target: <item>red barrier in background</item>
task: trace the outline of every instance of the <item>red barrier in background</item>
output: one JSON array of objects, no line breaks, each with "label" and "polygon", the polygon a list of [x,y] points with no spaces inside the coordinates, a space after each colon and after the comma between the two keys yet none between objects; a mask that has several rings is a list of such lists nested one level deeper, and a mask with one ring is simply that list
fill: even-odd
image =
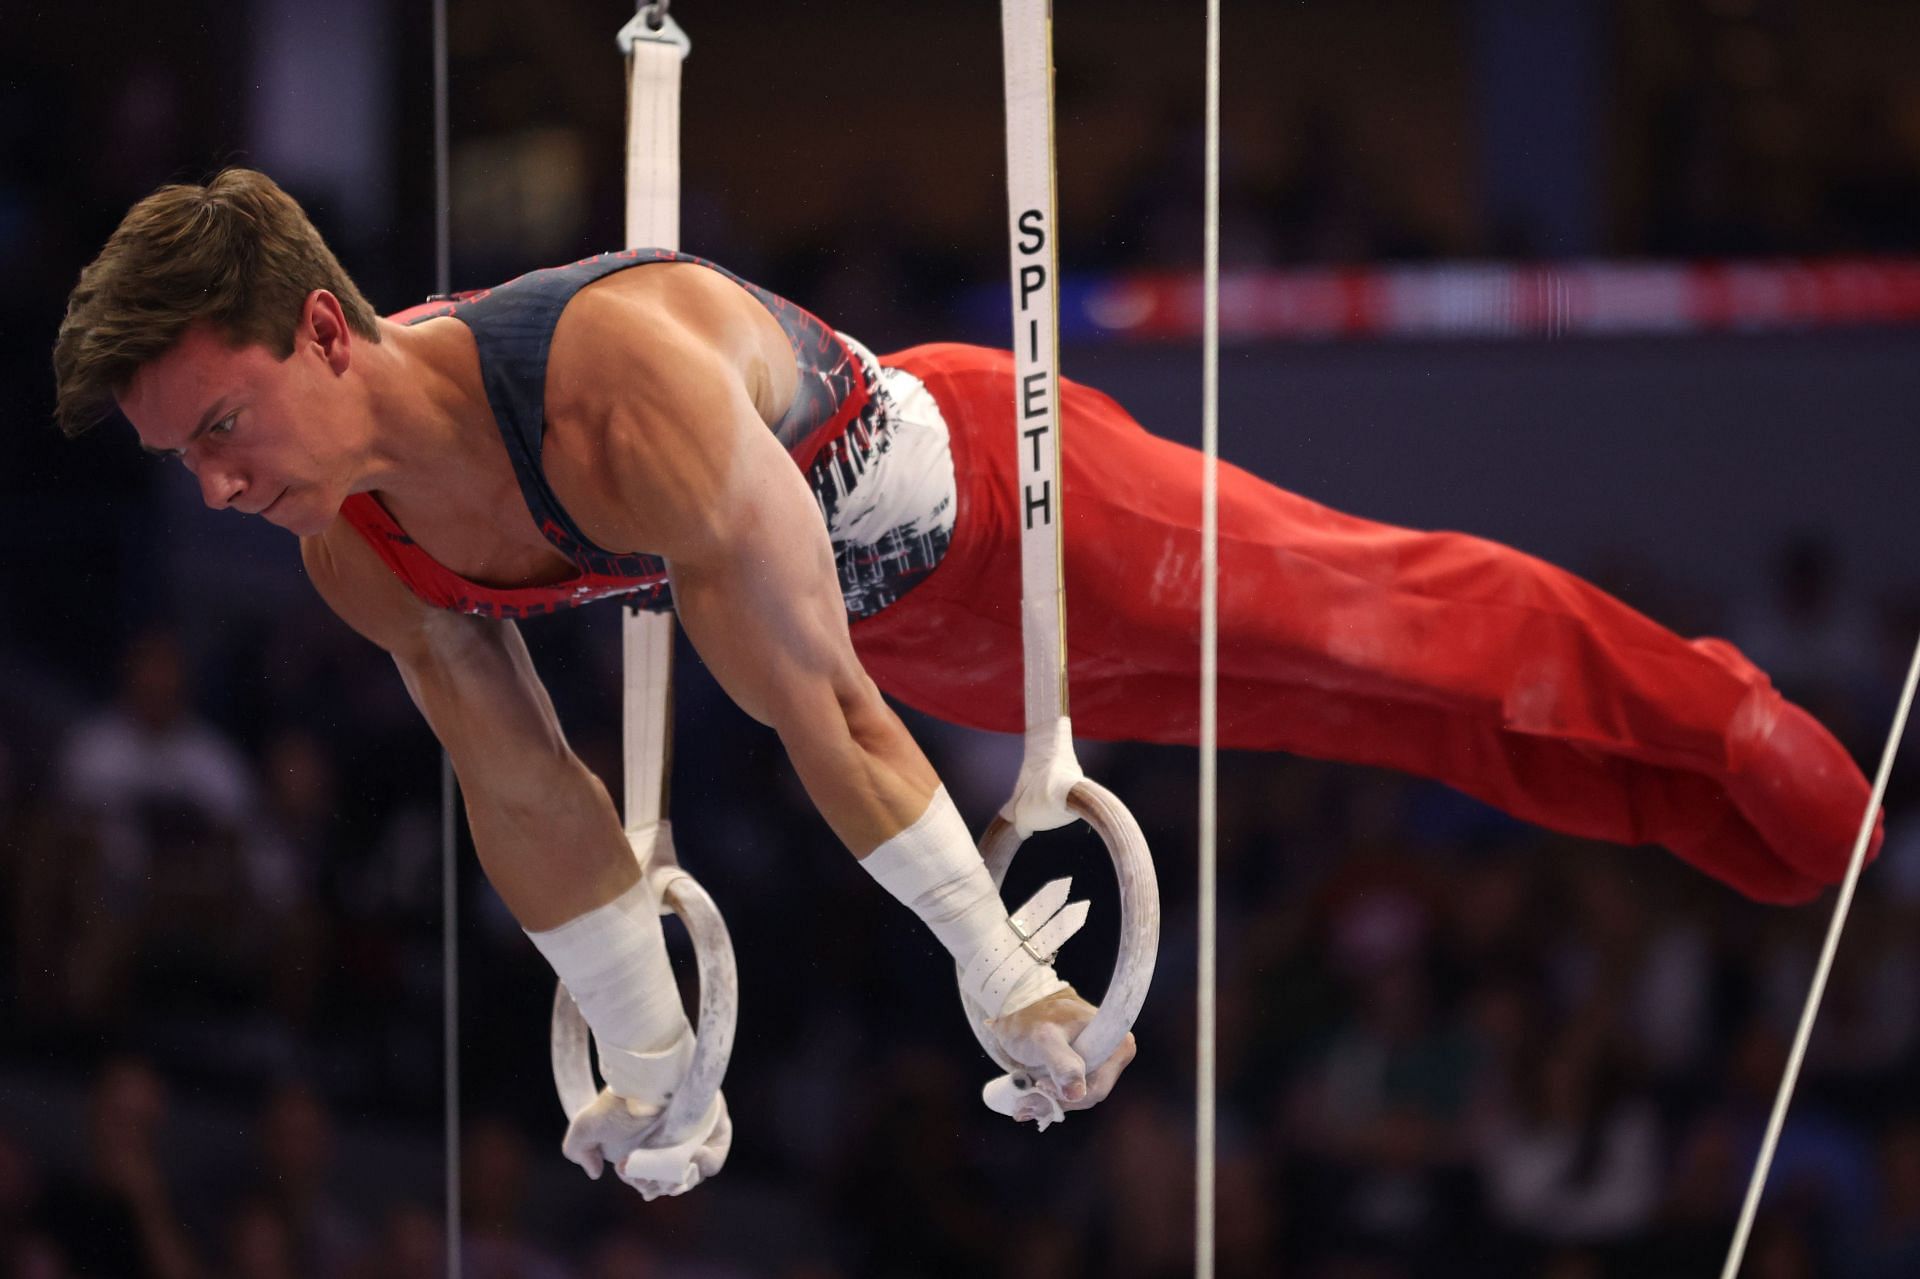
[{"label": "red barrier in background", "polygon": [[[1227,275],[1220,289],[1223,340],[1397,337],[1541,337],[1760,332],[1920,323],[1920,258],[1758,262],[1579,263],[1560,265],[1459,264],[1261,271]],[[1087,281],[1077,292],[1077,335],[1122,340],[1184,340],[1200,336],[1203,293],[1198,275],[1145,273]]]}]

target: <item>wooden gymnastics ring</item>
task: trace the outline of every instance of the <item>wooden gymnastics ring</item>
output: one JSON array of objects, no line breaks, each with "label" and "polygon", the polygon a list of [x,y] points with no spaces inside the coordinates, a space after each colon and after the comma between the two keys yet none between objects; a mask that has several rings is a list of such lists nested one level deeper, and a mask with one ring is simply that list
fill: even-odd
[{"label": "wooden gymnastics ring", "polygon": [[[643,861],[651,890],[660,904],[660,914],[680,917],[694,945],[699,983],[699,1013],[695,1051],[686,1076],[669,1097],[664,1110],[645,1141],[650,1146],[672,1146],[700,1135],[696,1129],[710,1111],[729,1063],[737,1023],[738,979],[734,953],[725,921],[706,890],[677,863],[668,823],[662,822],[649,831],[628,833]],[[600,1090],[591,1061],[591,1030],[563,982],[557,984],[551,1024],[552,1067],[559,1100],[570,1121],[595,1100]]]},{"label": "wooden gymnastics ring", "polygon": [[[1146,997],[1156,963],[1160,926],[1160,904],[1156,873],[1144,834],[1129,810],[1109,790],[1082,776],[1068,791],[1066,809],[1088,824],[1103,841],[1113,863],[1119,888],[1120,934],[1116,966],[1095,1016],[1074,1040],[1073,1048],[1084,1059],[1089,1074],[1111,1057],[1130,1032]],[[1009,1073],[986,1084],[982,1096],[992,1109],[1012,1116],[1019,1100],[1034,1090],[1030,1068],[1009,1058],[986,1026],[988,1016],[963,990],[961,996],[969,1023],[985,1052]],[[1005,817],[996,817],[981,839],[980,852],[997,888],[1002,886],[1009,866],[1025,840]],[[1057,1104],[1040,1093],[1054,1108],[1041,1126],[1064,1117]]]}]

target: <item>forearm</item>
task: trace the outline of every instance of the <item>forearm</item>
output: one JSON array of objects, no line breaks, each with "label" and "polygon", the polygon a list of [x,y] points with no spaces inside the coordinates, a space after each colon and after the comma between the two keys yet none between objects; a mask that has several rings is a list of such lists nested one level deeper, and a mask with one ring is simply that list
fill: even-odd
[{"label": "forearm", "polygon": [[530,776],[524,771],[509,784],[461,778],[467,813],[477,854],[490,882],[523,929],[533,931],[552,929],[620,896],[637,881],[641,873],[605,786],[571,753],[542,762]]},{"label": "forearm", "polygon": [[460,784],[477,853],[491,883],[524,929],[546,930],[615,898],[637,880],[639,872],[607,790],[571,750],[517,632],[510,625],[455,618],[435,620],[432,647],[395,659],[409,693],[448,752]]},{"label": "forearm", "polygon": [[605,787],[569,752],[540,772],[517,774],[512,785],[468,790],[468,812],[476,849],[494,887],[565,986],[595,1034],[602,1074],[616,1095],[649,1105],[659,1105],[685,1074],[694,1044],[669,962],[654,896],[629,846]]},{"label": "forearm", "polygon": [[822,687],[811,697],[800,699],[775,723],[783,744],[810,799],[840,839],[858,859],[917,820],[925,811],[939,783],[935,770],[903,724],[862,671],[846,679],[841,689]]}]

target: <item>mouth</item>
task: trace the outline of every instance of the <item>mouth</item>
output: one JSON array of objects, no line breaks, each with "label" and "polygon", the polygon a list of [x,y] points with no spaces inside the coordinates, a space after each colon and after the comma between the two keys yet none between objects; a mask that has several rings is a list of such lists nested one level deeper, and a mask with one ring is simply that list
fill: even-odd
[{"label": "mouth", "polygon": [[271,502],[257,512],[258,515],[264,517],[270,515],[272,512],[284,498],[289,490],[284,488],[281,493]]}]

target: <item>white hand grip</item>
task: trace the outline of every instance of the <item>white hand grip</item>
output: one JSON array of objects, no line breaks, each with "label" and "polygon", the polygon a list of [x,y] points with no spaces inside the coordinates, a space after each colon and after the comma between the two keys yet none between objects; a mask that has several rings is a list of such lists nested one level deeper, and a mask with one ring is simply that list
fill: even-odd
[{"label": "white hand grip", "polygon": [[[695,1052],[686,1077],[673,1092],[648,1145],[674,1145],[691,1138],[708,1115],[727,1068],[735,1036],[738,1005],[738,978],[733,949],[723,917],[705,890],[672,860],[671,846],[662,823],[648,874],[662,911],[680,916],[694,944],[699,980],[699,1009]],[[559,1099],[570,1121],[598,1096],[590,1054],[591,1032],[563,983],[557,985],[551,1030],[552,1067]]]},{"label": "white hand grip", "polygon": [[1036,1121],[1038,1130],[1043,1131],[1053,1123],[1063,1121],[1066,1113],[1057,1100],[1034,1089],[1030,1074],[1021,1073],[997,1076],[982,1087],[982,1100],[991,1110],[1009,1117],[1016,1117],[1020,1102],[1029,1096],[1037,1097],[1047,1110]]},{"label": "white hand grip", "polygon": [[[1144,834],[1127,808],[1103,786],[1083,777],[1068,794],[1067,807],[1077,817],[1088,822],[1103,841],[1114,864],[1118,884],[1121,919],[1118,958],[1102,1004],[1072,1045],[1091,1073],[1117,1050],[1136,1020],[1149,988],[1156,961],[1160,926],[1160,905],[1156,874]],[[988,1084],[982,1094],[987,1105],[1005,1114],[1013,1114],[1013,1105],[1032,1090],[1029,1068],[1008,1058],[986,1025],[987,1014],[963,994],[967,1018],[984,1050],[1010,1073]],[[997,886],[1002,885],[1008,868],[1025,839],[1005,818],[996,818],[981,840],[982,857]]]}]

